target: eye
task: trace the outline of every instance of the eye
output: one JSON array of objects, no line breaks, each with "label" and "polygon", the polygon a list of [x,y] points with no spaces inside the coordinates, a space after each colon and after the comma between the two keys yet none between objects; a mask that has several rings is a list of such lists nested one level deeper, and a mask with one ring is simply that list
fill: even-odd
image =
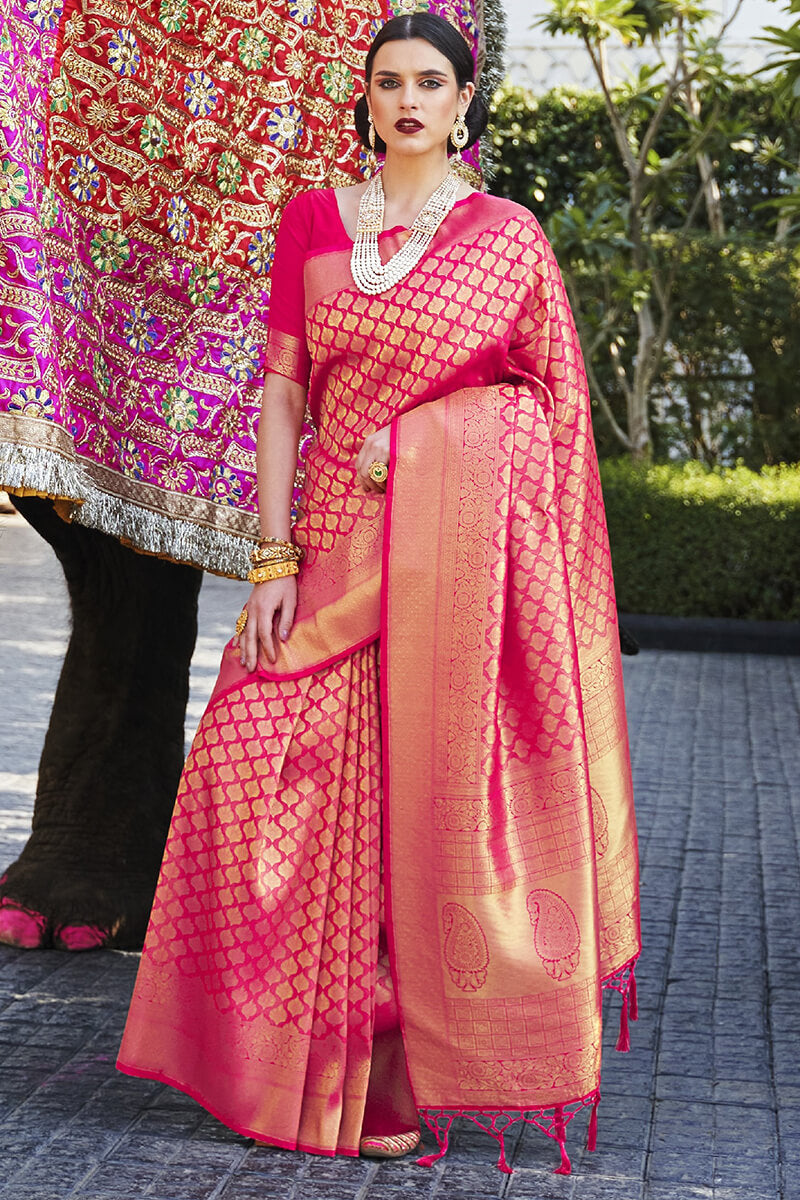
[{"label": "eye", "polygon": [[381,89],[386,90],[395,88],[397,86],[397,81],[389,79],[384,79],[380,81],[378,85]]},{"label": "eye", "polygon": [[433,78],[422,80],[422,85],[430,90],[437,89],[442,86],[442,82]]}]

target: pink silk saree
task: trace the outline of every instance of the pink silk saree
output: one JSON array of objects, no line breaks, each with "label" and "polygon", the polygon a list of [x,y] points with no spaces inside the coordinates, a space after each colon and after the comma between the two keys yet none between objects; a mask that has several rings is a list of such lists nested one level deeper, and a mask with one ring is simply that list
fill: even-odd
[{"label": "pink silk saree", "polygon": [[[580,349],[556,264],[534,217],[514,204],[476,193],[458,203],[414,273],[384,295],[369,298],[356,291],[333,192],[298,197],[286,210],[276,254],[267,366],[306,385],[316,428],[295,539],[305,548],[296,625],[275,667],[247,676],[230,648],[186,765],[119,1062],[121,1069],[181,1086],[237,1130],[280,1146],[354,1155],[363,1126],[395,1105],[396,1128],[409,1127],[403,1057],[415,1106],[436,1137],[442,1155],[454,1115],[472,1119],[499,1141],[504,1170],[503,1131],[515,1119],[533,1122],[560,1143],[566,1172],[565,1128],[574,1113],[592,1104],[591,1146],[599,1098],[602,986],[623,993],[622,1049],[627,1047],[627,1015],[636,1016],[632,968],[640,949],[636,843],[613,585]],[[362,494],[355,485],[354,457],[366,433],[391,423],[394,443],[387,497]],[[379,1055],[392,1057],[400,1085],[381,1094]],[[384,255],[400,245],[395,230],[382,235]]]}]

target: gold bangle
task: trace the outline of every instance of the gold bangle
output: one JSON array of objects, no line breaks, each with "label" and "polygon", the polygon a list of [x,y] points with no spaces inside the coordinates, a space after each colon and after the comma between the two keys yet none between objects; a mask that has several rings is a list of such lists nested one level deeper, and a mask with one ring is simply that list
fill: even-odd
[{"label": "gold bangle", "polygon": [[299,567],[295,560],[281,562],[267,563],[255,567],[248,573],[248,582],[255,584],[299,574]]},{"label": "gold bangle", "polygon": [[288,560],[299,561],[302,555],[302,551],[290,543],[279,546],[258,547],[251,552],[250,560],[253,565],[259,565],[264,563]]}]

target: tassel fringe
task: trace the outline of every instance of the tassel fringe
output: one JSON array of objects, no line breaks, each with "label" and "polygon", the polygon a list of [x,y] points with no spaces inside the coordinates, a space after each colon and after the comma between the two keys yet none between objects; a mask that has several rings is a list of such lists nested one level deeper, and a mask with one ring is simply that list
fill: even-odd
[{"label": "tassel fringe", "polygon": [[596,1149],[597,1139],[598,1115],[598,1108],[601,1097],[599,1091],[594,1101],[588,1130],[587,1141],[587,1150],[593,1153]]},{"label": "tassel fringe", "polygon": [[499,1149],[497,1168],[505,1174],[513,1174],[513,1169],[507,1160],[505,1138],[512,1125],[522,1123],[535,1126],[543,1133],[558,1143],[561,1159],[560,1164],[555,1170],[555,1174],[571,1174],[571,1165],[566,1146],[566,1131],[571,1120],[586,1107],[593,1107],[590,1123],[590,1139],[596,1140],[597,1119],[596,1115],[600,1097],[599,1090],[585,1096],[563,1105],[529,1111],[420,1109],[420,1115],[437,1142],[437,1151],[416,1160],[418,1165],[431,1167],[445,1155],[448,1148],[450,1131],[455,1118],[459,1117],[471,1122],[497,1142]]},{"label": "tassel fringe", "polygon": [[630,1050],[630,1040],[629,1021],[636,1021],[638,1017],[638,1005],[635,972],[636,958],[630,960],[611,975],[602,980],[602,987],[618,992],[621,996],[622,1000],[619,1031],[616,1047],[617,1051],[626,1052]]}]

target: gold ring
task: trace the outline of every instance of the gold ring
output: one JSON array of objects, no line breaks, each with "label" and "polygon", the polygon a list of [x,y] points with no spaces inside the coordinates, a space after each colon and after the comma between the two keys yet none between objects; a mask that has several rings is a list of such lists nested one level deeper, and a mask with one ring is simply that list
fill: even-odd
[{"label": "gold ring", "polygon": [[377,484],[385,483],[388,477],[388,465],[384,462],[377,460],[371,463],[368,469],[367,473],[370,479]]},{"label": "gold ring", "polygon": [[245,607],[237,618],[235,626],[235,632],[237,636],[240,636],[243,632],[246,626],[248,618],[248,611]]}]

